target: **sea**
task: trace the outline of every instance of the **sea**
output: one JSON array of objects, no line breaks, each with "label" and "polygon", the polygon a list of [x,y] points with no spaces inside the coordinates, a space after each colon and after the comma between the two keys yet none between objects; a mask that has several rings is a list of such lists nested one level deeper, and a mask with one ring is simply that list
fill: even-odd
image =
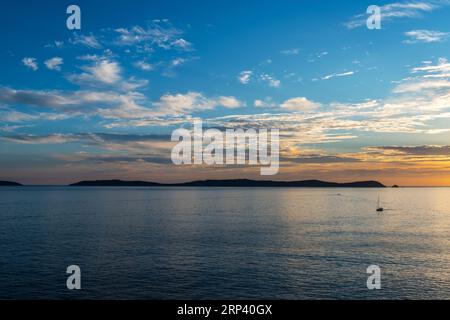
[{"label": "sea", "polygon": [[[450,188],[347,189],[279,188],[129,187],[86,187],[31,186],[27,187],[0,187],[0,299],[234,299],[450,299]],[[80,268],[81,290],[69,290],[67,286],[67,268],[74,265]],[[379,289],[368,286],[373,266],[378,270]],[[378,196],[385,210],[381,213],[376,212]]]}]

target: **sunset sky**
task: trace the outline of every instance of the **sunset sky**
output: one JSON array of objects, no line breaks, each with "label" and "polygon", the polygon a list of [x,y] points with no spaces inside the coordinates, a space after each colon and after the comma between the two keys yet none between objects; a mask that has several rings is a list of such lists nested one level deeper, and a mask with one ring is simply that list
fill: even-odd
[{"label": "sunset sky", "polygon": [[[10,180],[28,184],[64,184],[89,179],[120,179],[171,182],[213,178],[243,178],[262,179],[259,168],[247,166],[176,166],[171,163],[171,132],[177,128],[191,126],[194,119],[202,119],[205,126],[217,128],[278,128],[281,133],[281,164],[279,174],[268,178],[276,180],[317,179],[335,181],[377,180],[387,185],[422,186],[450,186],[450,0],[407,1],[255,1],[216,0],[212,1],[29,1],[17,0],[3,3],[0,12],[1,29],[0,66],[0,180]],[[66,29],[66,7],[71,4],[79,4],[82,14],[82,29],[75,31]],[[366,26],[367,6],[377,4],[382,9],[382,30],[369,30]]]}]

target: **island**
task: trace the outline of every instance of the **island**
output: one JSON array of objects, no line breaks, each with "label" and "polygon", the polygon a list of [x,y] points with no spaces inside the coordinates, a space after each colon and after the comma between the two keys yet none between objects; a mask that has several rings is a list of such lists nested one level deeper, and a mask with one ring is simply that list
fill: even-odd
[{"label": "island", "polygon": [[22,186],[22,184],[16,182],[6,181],[0,181],[0,186]]},{"label": "island", "polygon": [[72,184],[69,186],[147,186],[145,187],[152,186],[161,186],[162,184],[152,182],[138,181],[134,181],[112,180],[94,180],[92,181],[83,181]]},{"label": "island", "polygon": [[292,181],[253,180],[243,179],[234,179],[230,180],[205,180],[179,183],[167,184],[154,182],[136,181],[108,180],[80,181],[69,186],[86,187],[104,186],[117,187],[121,187],[125,186],[130,187],[153,187],[157,186],[162,187],[231,187],[235,188],[242,187],[272,187],[295,188],[303,187],[306,188],[385,188],[385,186],[379,182],[375,181],[365,181],[342,183],[321,181],[319,180]]}]

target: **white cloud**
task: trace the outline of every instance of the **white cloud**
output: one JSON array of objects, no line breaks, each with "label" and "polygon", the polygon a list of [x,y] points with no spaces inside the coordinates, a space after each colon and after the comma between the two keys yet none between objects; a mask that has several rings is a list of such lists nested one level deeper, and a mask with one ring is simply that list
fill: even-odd
[{"label": "white cloud", "polygon": [[189,92],[185,94],[168,94],[161,96],[158,101],[152,102],[143,94],[131,91],[127,93],[118,93],[114,91],[52,91],[18,90],[0,87],[0,105],[14,107],[18,105],[37,107],[53,110],[59,113],[46,113],[22,112],[16,112],[12,109],[0,109],[0,116],[10,122],[30,121],[47,119],[54,120],[80,116],[86,117],[99,116],[112,122],[103,122],[104,126],[110,128],[124,126],[152,126],[175,125],[184,123],[190,119],[193,113],[211,110],[220,107],[231,109],[245,107],[245,103],[232,96],[207,97],[197,92]]},{"label": "white cloud", "polygon": [[50,59],[49,59],[44,62],[48,69],[50,70],[54,70],[59,71],[61,70],[61,66],[63,63],[63,59],[59,57],[54,57]]},{"label": "white cloud", "polygon": [[50,43],[44,46],[47,48],[55,48],[60,49],[64,47],[64,42],[62,41],[55,41],[52,43]]},{"label": "white cloud", "polygon": [[116,105],[111,108],[100,108],[95,112],[99,115],[107,119],[117,120],[132,119],[140,119],[151,118],[155,116],[155,113],[151,109],[141,105],[141,102],[146,103],[145,97],[139,94],[132,93],[125,95],[121,95],[117,98]]},{"label": "white cloud", "polygon": [[7,108],[0,108],[0,119],[4,122],[19,122],[35,120],[37,118],[36,117],[30,114],[17,111]]},{"label": "white cloud", "polygon": [[138,79],[133,76],[134,77],[130,77],[128,80],[121,82],[119,86],[122,90],[127,91],[133,91],[140,88],[147,86],[149,82],[147,79]]},{"label": "white cloud", "polygon": [[69,78],[71,81],[79,83],[98,83],[111,85],[116,83],[121,80],[121,69],[118,63],[113,61],[107,60],[106,59],[94,63],[94,65],[90,66],[85,66],[81,69],[86,72],[80,74],[72,75]]},{"label": "white cloud", "polygon": [[154,103],[157,108],[157,115],[178,115],[189,114],[200,111],[211,110],[219,106],[222,106],[228,108],[236,108],[244,106],[245,104],[234,97],[230,96],[221,96],[217,98],[208,98],[197,92],[189,92],[185,94],[177,94],[173,95],[169,94],[163,95],[158,102]]},{"label": "white cloud", "polygon": [[279,88],[281,85],[281,81],[268,74],[262,74],[260,77],[261,80],[265,82],[267,82],[270,87]]},{"label": "white cloud", "polygon": [[[272,108],[271,113],[233,116],[205,120],[210,123],[220,125],[228,121],[232,125],[247,124],[256,126],[279,127],[285,131],[295,131],[291,143],[331,142],[354,138],[360,132],[394,132],[436,134],[444,132],[445,128],[432,124],[435,119],[450,119],[450,81],[429,79],[430,76],[444,76],[450,72],[450,65],[446,59],[441,58],[435,65],[429,61],[411,69],[412,76],[395,87],[392,95],[385,99],[352,104],[344,103],[331,103],[317,110],[321,105],[304,97],[295,97],[277,105],[268,98],[254,100],[254,106],[261,108]],[[122,78],[119,65],[111,60],[103,57],[96,57],[88,66],[83,68],[85,80],[115,85],[108,91],[79,91],[73,92],[16,90],[0,87],[0,104],[9,105],[37,106],[56,110],[64,115],[102,116],[105,120],[101,123],[106,127],[145,126],[182,124],[191,121],[195,113],[222,107],[227,108],[238,108],[247,105],[236,97],[221,95],[210,97],[198,92],[192,92],[164,95],[154,103],[142,94],[130,92],[125,94],[115,88],[127,88],[129,92],[147,83],[134,78]],[[26,114],[16,113],[4,113],[10,120],[35,121],[33,117],[27,118]],[[277,80],[270,75],[254,76],[259,81]],[[330,76],[350,76],[351,71]],[[273,114],[274,110],[280,114]]]},{"label": "white cloud", "polygon": [[240,101],[234,97],[230,96],[222,96],[217,99],[218,104],[227,108],[238,108],[244,106],[244,104]]},{"label": "white cloud", "polygon": [[174,49],[185,51],[193,51],[193,44],[185,39],[180,37],[183,33],[182,31],[176,28],[167,20],[155,20],[146,26],[136,26],[128,28],[118,28],[114,30],[118,36],[115,39],[114,43],[121,46],[134,46],[139,50],[148,52],[152,51],[156,46],[165,50]]},{"label": "white cloud", "polygon": [[437,65],[433,65],[432,61],[423,61],[424,66],[412,68],[412,74],[420,74],[419,78],[425,79],[436,78],[450,78],[450,63],[446,60],[448,59],[440,58]]},{"label": "white cloud", "polygon": [[181,49],[187,51],[193,50],[192,49],[192,44],[184,39],[180,38],[172,42],[172,45],[176,48]]},{"label": "white cloud", "polygon": [[286,110],[293,111],[298,111],[307,112],[311,111],[320,107],[320,104],[318,103],[313,102],[304,97],[296,97],[298,98],[293,98],[288,100],[281,104],[281,108]]},{"label": "white cloud", "polygon": [[171,61],[171,66],[174,67],[180,66],[186,63],[187,61],[186,59],[182,58],[176,58]]},{"label": "white cloud", "polygon": [[251,80],[252,75],[252,71],[243,71],[239,74],[238,78],[239,82],[243,84],[248,84]]},{"label": "white cloud", "polygon": [[23,65],[24,65],[34,71],[37,71],[38,69],[38,64],[36,60],[36,58],[26,57],[27,58],[23,58],[22,61]]},{"label": "white cloud", "polygon": [[105,57],[94,54],[85,54],[87,55],[78,56],[77,59],[84,61],[102,61],[100,60],[105,59]]},{"label": "white cloud", "polygon": [[437,65],[433,65],[432,61],[423,61],[424,66],[418,67],[416,67],[412,69],[412,73],[416,74],[417,73],[426,73],[427,75],[423,77],[426,77],[430,75],[441,75],[450,72],[450,64],[447,59],[443,58],[439,58]]},{"label": "white cloud", "polygon": [[[450,3],[447,1],[411,1],[409,2],[399,2],[387,4],[381,7],[381,18],[383,22],[388,22],[400,18],[413,18],[420,17],[424,13],[431,12]],[[365,13],[354,16],[350,21],[345,24],[347,28],[352,29],[360,27],[366,26],[366,22],[369,15]]]},{"label": "white cloud", "polygon": [[134,65],[140,69],[144,71],[152,71],[154,69],[153,65],[150,64],[144,61],[136,61]]},{"label": "white cloud", "polygon": [[449,37],[450,33],[446,32],[442,32],[429,30],[415,30],[407,32],[404,34],[411,39],[409,39],[404,41],[404,42],[409,44],[420,43],[420,42],[424,43],[441,42],[445,40]]},{"label": "white cloud", "polygon": [[292,48],[294,49],[290,49],[282,50],[281,53],[288,56],[297,55],[300,53],[300,49],[298,48]]},{"label": "white cloud", "polygon": [[354,75],[355,73],[354,71],[350,71],[348,72],[340,73],[336,73],[322,77],[321,79],[323,80],[327,80],[331,79],[335,77],[344,77]]},{"label": "white cloud", "polygon": [[81,35],[75,34],[73,39],[71,39],[71,42],[74,44],[80,44],[86,46],[90,48],[96,49],[100,49],[103,47],[102,46],[97,38],[93,35]]},{"label": "white cloud", "polygon": [[264,100],[258,99],[257,98],[254,102],[254,107],[259,108],[275,108],[279,106],[277,104],[273,102],[271,97],[269,97]]},{"label": "white cloud", "polygon": [[257,107],[265,107],[265,104],[263,100],[257,99],[254,101],[254,106]]},{"label": "white cloud", "polygon": [[395,93],[406,93],[413,92],[411,93],[427,90],[436,90],[441,89],[450,88],[450,81],[442,80],[424,80],[426,81],[409,82],[398,86],[392,91]]}]

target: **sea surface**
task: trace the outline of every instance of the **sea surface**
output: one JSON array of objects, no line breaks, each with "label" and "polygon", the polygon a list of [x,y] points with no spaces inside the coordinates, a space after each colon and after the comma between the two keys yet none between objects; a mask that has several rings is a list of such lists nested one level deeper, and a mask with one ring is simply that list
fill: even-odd
[{"label": "sea surface", "polygon": [[[275,299],[450,299],[450,188],[354,189],[198,188],[68,187],[0,187],[0,299]],[[69,265],[78,265],[81,269],[81,291],[71,291],[66,288],[66,270]],[[367,290],[367,270],[371,264],[381,267],[381,290]],[[375,213],[378,195],[386,210],[381,214]]]}]

